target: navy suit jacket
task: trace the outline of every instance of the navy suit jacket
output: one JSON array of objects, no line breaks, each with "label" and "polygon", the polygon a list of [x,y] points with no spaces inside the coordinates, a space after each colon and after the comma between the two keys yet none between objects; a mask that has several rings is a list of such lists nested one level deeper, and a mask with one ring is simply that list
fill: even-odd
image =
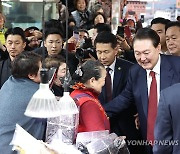
[{"label": "navy suit jacket", "polygon": [[[129,72],[128,80],[125,88],[120,95],[119,95],[114,99],[110,102],[104,106],[107,113],[109,117],[115,116],[116,115],[120,112],[127,108],[128,108],[131,103],[135,102],[139,116],[141,130],[143,138],[146,139],[147,129],[147,122],[148,102],[148,92],[147,83],[146,70],[141,67],[140,65],[136,64],[132,66]],[[161,55],[160,72],[160,89],[162,90],[176,83],[180,82],[180,57],[176,56]]]},{"label": "navy suit jacket", "polygon": [[[178,83],[162,91],[161,94],[158,108],[158,112],[157,117],[155,129],[155,138],[157,141],[161,141],[159,143],[154,145],[153,150],[154,154],[179,154],[180,152],[180,145],[179,147],[180,141],[180,122],[179,118],[180,108],[180,83]],[[161,144],[160,143],[163,143],[163,145]]]},{"label": "navy suit jacket", "polygon": [[[113,94],[112,98],[114,98],[119,95],[119,94],[124,88],[127,82],[127,79],[130,68],[130,67],[134,64],[128,61],[123,59],[117,58],[116,61],[114,71],[113,88]],[[106,100],[106,95],[105,86],[103,86],[102,91],[99,97],[100,100],[102,105],[103,105],[107,103]]]},{"label": "navy suit jacket", "polygon": [[11,67],[10,69],[11,61],[9,57],[8,59],[1,61],[0,62],[0,90],[1,88],[6,81],[7,81],[11,74]]}]

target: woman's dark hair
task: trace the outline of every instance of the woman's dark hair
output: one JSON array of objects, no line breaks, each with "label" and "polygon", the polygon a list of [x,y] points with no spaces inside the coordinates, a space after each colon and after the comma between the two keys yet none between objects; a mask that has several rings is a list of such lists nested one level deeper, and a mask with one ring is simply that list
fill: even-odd
[{"label": "woman's dark hair", "polygon": [[87,61],[80,66],[79,67],[76,71],[72,77],[72,79],[74,83],[77,82],[85,83],[90,79],[93,77],[97,80],[101,77],[101,71],[103,67],[104,69],[104,66],[97,60],[89,60]]},{"label": "woman's dark hair", "polygon": [[90,9],[90,10],[92,14],[95,14],[101,9],[104,11],[103,7],[101,6],[103,5],[98,2],[95,2],[92,8],[92,5]]},{"label": "woman's dark hair", "polygon": [[140,28],[137,32],[133,40],[133,44],[134,46],[134,42],[137,40],[147,40],[147,39],[151,40],[153,45],[155,48],[159,45],[160,41],[160,39],[159,35],[156,33],[157,32],[152,29],[148,28]]},{"label": "woman's dark hair", "polygon": [[23,29],[19,27],[14,27],[16,28],[10,28],[6,31],[5,36],[5,40],[7,40],[7,37],[10,35],[17,35],[21,36],[21,37],[24,43],[26,40],[25,34],[23,30]]},{"label": "woman's dark hair", "polygon": [[74,18],[70,16],[68,19],[68,26],[71,22],[75,22],[74,23],[76,26],[76,22]]},{"label": "woman's dark hair", "polygon": [[12,75],[16,78],[28,78],[29,73],[30,74],[33,75],[37,75],[39,68],[39,62],[41,62],[41,56],[31,51],[30,53],[30,51],[26,52],[27,51],[23,52],[17,56],[11,64],[11,71]]},{"label": "woman's dark hair", "polygon": [[64,56],[63,58],[61,55],[49,55],[45,60],[45,67],[48,69],[52,68],[53,67],[54,67],[58,69],[59,67],[62,63],[66,63],[65,62]]},{"label": "woman's dark hair", "polygon": [[95,19],[98,15],[101,15],[104,19],[104,23],[108,22],[107,21],[107,19],[105,15],[103,14],[105,13],[98,12],[94,14],[93,19],[93,24]]}]

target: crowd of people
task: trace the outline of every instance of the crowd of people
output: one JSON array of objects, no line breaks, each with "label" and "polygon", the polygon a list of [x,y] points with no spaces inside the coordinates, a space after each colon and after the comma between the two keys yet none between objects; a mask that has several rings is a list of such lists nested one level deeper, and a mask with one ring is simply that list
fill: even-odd
[{"label": "crowd of people", "polygon": [[[8,28],[4,27],[5,21],[5,16],[0,12],[0,119],[0,151],[9,154],[13,153],[9,144],[14,133],[16,122],[36,138],[40,140],[45,140],[46,120],[26,117],[24,113],[30,99],[37,89],[40,82],[40,76],[39,72],[42,67],[46,67],[47,69],[56,68],[57,70],[51,89],[56,97],[62,97],[64,89],[63,84],[64,78],[68,70],[72,79],[70,87],[71,97],[75,99],[80,109],[80,115],[78,132],[83,132],[103,130],[108,130],[115,133],[119,136],[126,136],[126,140],[130,153],[135,154],[158,154],[171,153],[176,154],[180,153],[179,145],[170,144],[170,141],[180,141],[180,123],[178,119],[179,96],[180,82],[180,21],[173,21],[160,17],[152,19],[150,26],[143,28],[140,20],[125,17],[123,21],[119,26],[115,36],[111,31],[111,13],[110,8],[111,4],[110,0],[74,0],[74,9],[69,8],[68,29],[68,38],[66,38],[65,23],[66,18],[65,14],[67,9],[61,0],[57,2],[57,19],[51,19],[45,22],[45,26],[43,31],[35,27],[29,27],[24,30],[20,27]],[[132,145],[130,141],[148,141],[143,145]],[[168,144],[158,144],[162,141],[169,141]]]}]

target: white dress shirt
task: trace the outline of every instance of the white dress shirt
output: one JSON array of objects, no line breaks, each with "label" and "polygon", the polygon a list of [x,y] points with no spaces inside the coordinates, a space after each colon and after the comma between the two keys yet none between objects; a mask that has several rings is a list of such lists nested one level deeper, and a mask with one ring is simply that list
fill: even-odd
[{"label": "white dress shirt", "polygon": [[157,63],[152,70],[146,70],[147,74],[147,81],[148,91],[148,95],[149,95],[151,83],[152,81],[152,77],[150,75],[150,71],[156,72],[155,73],[155,74],[157,85],[157,93],[158,101],[159,103],[160,91],[160,66],[161,58],[159,54],[158,62]]}]

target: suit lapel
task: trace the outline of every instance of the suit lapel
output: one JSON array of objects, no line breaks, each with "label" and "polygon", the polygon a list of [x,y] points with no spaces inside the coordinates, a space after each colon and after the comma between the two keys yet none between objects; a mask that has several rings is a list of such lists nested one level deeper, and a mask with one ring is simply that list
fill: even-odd
[{"label": "suit lapel", "polygon": [[[119,65],[118,59],[117,61],[116,59],[115,69],[114,67],[114,72],[113,87],[113,93],[111,94],[113,94],[112,98],[114,98],[116,90],[118,86],[119,80],[122,78],[120,77],[121,71],[120,72],[121,68],[117,66]],[[102,88],[102,93],[101,91],[100,97],[104,100],[101,102],[102,104],[107,103],[106,100],[106,88],[105,90],[106,85],[105,84]]]},{"label": "suit lapel", "polygon": [[[122,76],[122,71],[124,70],[121,70],[121,64],[119,60],[120,59],[116,59],[116,61],[114,71],[113,86],[113,94],[112,98],[114,98],[116,95],[117,90],[118,92],[118,88],[121,78],[122,80],[121,74]],[[106,96],[105,85],[104,87],[103,85],[102,90],[101,96],[102,96],[104,100],[106,100]]]},{"label": "suit lapel", "polygon": [[106,100],[106,95],[105,84],[102,88],[102,90],[101,94],[100,94],[102,99],[103,99],[101,103],[103,104],[107,103]]},{"label": "suit lapel", "polygon": [[148,107],[148,93],[147,82],[147,78],[146,71],[144,69],[140,69],[138,79],[139,90],[141,97],[141,101],[143,110],[146,117],[147,117]]},{"label": "suit lapel", "polygon": [[174,74],[173,70],[170,64],[166,59],[168,57],[162,56],[161,57],[160,72],[160,90],[162,90],[168,87],[173,84],[172,81]]},{"label": "suit lapel", "polygon": [[118,63],[116,63],[114,71],[113,87],[113,99],[116,95],[116,94],[121,78],[122,80],[121,74],[122,76],[122,71],[124,71],[120,69],[122,68],[116,64]]}]

